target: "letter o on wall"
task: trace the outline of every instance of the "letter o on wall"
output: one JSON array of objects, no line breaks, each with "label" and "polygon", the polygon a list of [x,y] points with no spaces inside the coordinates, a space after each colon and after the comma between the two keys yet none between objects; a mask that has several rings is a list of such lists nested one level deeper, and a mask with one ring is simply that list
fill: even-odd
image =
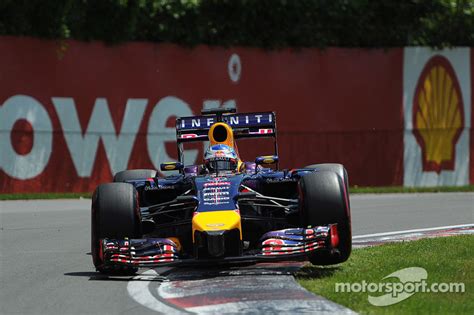
[{"label": "letter o on wall", "polygon": [[[166,127],[167,120],[171,117],[175,117],[192,116],[193,114],[189,105],[179,98],[172,96],[168,96],[163,98],[157,103],[153,109],[148,122],[147,143],[149,157],[156,169],[159,169],[160,163],[166,162],[175,160],[167,154],[165,143],[168,142],[176,142],[176,129]],[[198,150],[192,150],[186,150],[184,165],[194,164],[198,154]]]},{"label": "letter o on wall", "polygon": [[[42,173],[49,161],[52,150],[52,125],[49,115],[40,102],[32,97],[25,95],[16,95],[7,99],[0,108],[0,167],[10,176],[14,178],[23,180],[32,178]],[[18,154],[15,150],[11,142],[10,134],[14,125],[19,120],[25,120],[32,125],[34,136],[34,142],[31,151],[24,155]]]}]

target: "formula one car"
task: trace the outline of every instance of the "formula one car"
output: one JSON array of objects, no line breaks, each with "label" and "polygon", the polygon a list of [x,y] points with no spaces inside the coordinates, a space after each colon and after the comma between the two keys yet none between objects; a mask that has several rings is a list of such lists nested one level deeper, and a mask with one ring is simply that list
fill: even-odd
[{"label": "formula one car", "polygon": [[[93,262],[97,270],[104,273],[117,272],[134,272],[140,267],[153,267],[165,265],[221,264],[226,263],[289,260],[307,260],[316,265],[336,264],[347,260],[351,251],[351,220],[347,172],[341,164],[317,164],[295,169],[279,170],[277,140],[276,117],[274,112],[235,113],[235,109],[202,110],[202,116],[176,118],[178,162],[168,162],[160,165],[162,172],[175,171],[173,175],[162,177],[154,170],[126,170],[115,174],[113,182],[99,185],[92,196],[91,237]],[[237,140],[248,138],[273,138],[275,155],[258,156],[253,162],[242,161],[238,153]],[[210,141],[202,165],[184,165],[184,144],[197,141]]]}]

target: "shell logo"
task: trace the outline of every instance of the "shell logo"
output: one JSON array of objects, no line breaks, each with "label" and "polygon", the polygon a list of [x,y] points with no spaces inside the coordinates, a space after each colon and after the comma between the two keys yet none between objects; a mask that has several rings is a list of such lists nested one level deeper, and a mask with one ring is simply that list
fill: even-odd
[{"label": "shell logo", "polygon": [[448,59],[442,56],[438,55],[431,58],[426,64],[418,80],[413,105],[413,132],[416,139],[422,150],[422,157],[423,171],[434,171],[439,173],[443,170],[454,170],[455,164],[455,152],[456,144],[464,127],[464,118],[462,94],[459,83],[454,70]]}]

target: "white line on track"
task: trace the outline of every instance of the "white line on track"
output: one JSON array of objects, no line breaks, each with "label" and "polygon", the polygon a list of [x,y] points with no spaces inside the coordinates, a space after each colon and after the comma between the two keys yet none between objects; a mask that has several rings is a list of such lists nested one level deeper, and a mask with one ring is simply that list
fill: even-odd
[{"label": "white line on track", "polygon": [[[194,308],[190,308],[189,310],[176,308],[171,306],[167,303],[154,296],[150,290],[150,285],[154,278],[160,274],[173,268],[165,267],[148,270],[134,277],[133,280],[128,282],[127,290],[130,297],[140,304],[154,311],[166,314],[182,314],[191,311],[205,312],[209,311],[213,313],[218,310],[222,310],[222,306],[228,308],[238,306],[240,303],[232,303],[208,306],[202,306]],[[367,238],[388,236],[393,235],[399,235],[411,233],[460,228],[474,227],[474,223],[467,224],[446,226],[395,231],[388,232],[359,235],[353,237],[354,240]],[[252,303],[261,303],[261,301]]]},{"label": "white line on track", "polygon": [[352,239],[358,239],[369,238],[373,237],[386,236],[402,234],[421,232],[432,231],[440,230],[457,228],[474,227],[474,222],[469,224],[456,225],[446,226],[435,227],[429,228],[425,228],[406,230],[395,231],[370,234],[361,235],[353,236]]},{"label": "white line on track", "polygon": [[[128,293],[135,301],[144,306],[154,311],[165,314],[181,314],[185,313],[185,310],[179,310],[164,303],[158,300],[150,291],[149,285],[152,281],[154,277],[159,276],[159,273],[153,269],[141,273],[128,282],[127,289]],[[166,267],[157,269],[163,273]],[[172,268],[168,268],[168,270]]]}]

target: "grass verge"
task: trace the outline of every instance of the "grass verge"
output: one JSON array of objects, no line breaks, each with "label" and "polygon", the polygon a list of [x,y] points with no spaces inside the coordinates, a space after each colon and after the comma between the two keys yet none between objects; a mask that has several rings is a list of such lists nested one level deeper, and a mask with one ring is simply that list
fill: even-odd
[{"label": "grass verge", "polygon": [[450,186],[428,187],[405,187],[399,186],[377,187],[362,187],[354,186],[350,187],[350,194],[377,193],[413,193],[436,192],[474,192],[474,185],[468,185],[466,186]]},{"label": "grass verge", "polygon": [[72,199],[87,198],[91,198],[92,194],[90,193],[20,193],[16,194],[0,194],[0,200],[21,200],[42,199]]},{"label": "grass verge", "polygon": [[[310,266],[303,268],[297,275],[298,282],[309,291],[323,296],[335,302],[346,306],[357,312],[364,314],[474,314],[474,256],[472,252],[474,245],[474,236],[470,235],[445,237],[400,243],[393,243],[380,246],[354,250],[349,260],[345,263],[335,266],[322,267]],[[386,293],[354,292],[348,293],[336,292],[335,283],[380,283],[391,282],[400,283],[399,279],[391,277],[387,279],[382,279],[395,271],[409,267],[420,267],[426,269],[428,276],[427,281],[428,288],[434,283],[464,283],[465,293],[416,293],[399,303],[388,306],[374,306],[368,302],[368,295],[375,296],[380,296]]]},{"label": "grass verge", "polygon": [[[468,186],[452,186],[430,187],[403,187],[399,186],[383,187],[362,187],[354,186],[350,188],[350,194],[377,193],[412,193],[435,192],[474,192],[474,185],[470,185]],[[84,198],[91,198],[92,193],[85,192],[83,193],[29,193],[7,194],[0,194],[0,200],[15,200],[38,199],[76,199],[81,197]]]}]

